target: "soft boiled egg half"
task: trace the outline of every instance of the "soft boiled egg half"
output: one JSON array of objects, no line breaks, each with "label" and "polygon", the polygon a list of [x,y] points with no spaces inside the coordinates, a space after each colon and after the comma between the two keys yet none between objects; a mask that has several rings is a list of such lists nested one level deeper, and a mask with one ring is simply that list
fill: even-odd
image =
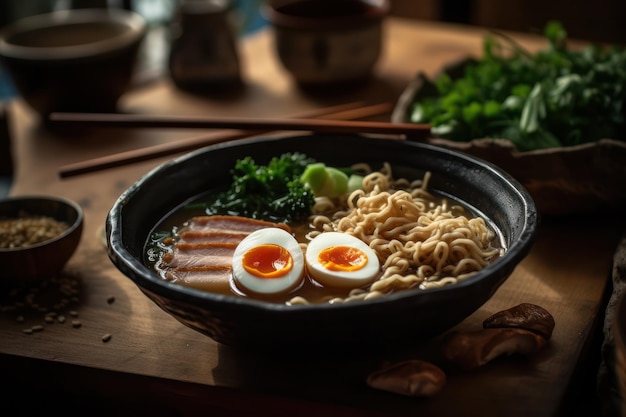
[{"label": "soft boiled egg half", "polygon": [[304,276],[304,255],[296,239],[288,231],[278,228],[265,228],[254,231],[244,238],[234,250],[232,265],[233,277],[236,284],[242,291],[263,295],[269,295],[287,292],[301,284]]},{"label": "soft boiled egg half", "polygon": [[337,232],[324,232],[315,237],[308,245],[305,256],[309,276],[322,285],[343,288],[357,288],[368,284],[375,280],[380,274],[380,262],[374,251],[363,241],[349,234]]}]

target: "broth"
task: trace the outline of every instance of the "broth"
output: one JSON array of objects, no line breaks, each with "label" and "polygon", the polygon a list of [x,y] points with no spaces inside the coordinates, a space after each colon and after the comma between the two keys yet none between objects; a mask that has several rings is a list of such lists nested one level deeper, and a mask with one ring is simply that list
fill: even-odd
[{"label": "broth", "polygon": [[[161,276],[165,278],[165,269],[159,267],[160,256],[164,253],[172,250],[171,241],[165,237],[175,237],[191,218],[206,215],[204,208],[206,203],[214,192],[209,192],[198,197],[166,217],[156,228],[147,245],[146,254],[146,263],[157,270]],[[231,277],[229,285],[218,292],[227,295],[249,297],[272,302],[296,304],[300,300],[306,300],[306,303],[323,303],[331,300],[344,301],[351,298],[352,290],[339,288],[323,287],[307,276],[303,281],[302,285],[286,294],[267,296],[250,296],[239,290]],[[453,213],[452,218],[464,217],[470,221],[474,219],[483,220],[491,236],[486,249],[498,255],[490,255],[487,263],[491,263],[504,252],[505,246],[501,235],[491,222],[470,206],[457,200],[450,196],[439,194],[429,190],[427,202],[431,207],[447,207]],[[301,244],[306,244],[312,236],[320,232],[319,227],[313,227],[311,217],[303,222],[289,224],[292,233]],[[345,206],[323,214],[329,220],[337,213],[345,213]],[[382,265],[387,258],[379,253],[379,258]],[[368,292],[364,288],[356,291],[364,294]],[[365,296],[360,294],[354,299],[360,299]],[[440,285],[435,280],[432,286]],[[450,281],[440,284],[446,286]]]}]

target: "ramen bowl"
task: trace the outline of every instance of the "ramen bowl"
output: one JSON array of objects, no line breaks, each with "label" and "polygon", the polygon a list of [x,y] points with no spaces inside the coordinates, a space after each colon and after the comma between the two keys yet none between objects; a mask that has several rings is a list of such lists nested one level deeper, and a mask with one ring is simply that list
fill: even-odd
[{"label": "ramen bowl", "polygon": [[35,283],[54,277],[59,274],[76,250],[81,239],[83,227],[83,210],[76,202],[65,198],[52,196],[21,196],[0,200],[0,263],[2,267],[2,277],[0,284],[10,286]]},{"label": "ramen bowl", "polygon": [[[107,252],[114,265],[161,308],[187,326],[223,344],[246,349],[284,349],[288,346],[306,348],[359,346],[363,349],[404,341],[430,338],[447,330],[474,312],[489,299],[529,251],[536,235],[539,220],[533,200],[524,188],[505,172],[491,164],[464,154],[415,142],[371,136],[321,134],[284,137],[266,137],[214,145],[167,162],[148,173],[124,192],[114,204],[106,219]],[[301,305],[268,302],[250,298],[212,293],[166,281],[147,263],[146,248],[153,232],[166,217],[203,194],[228,187],[231,180],[230,171],[238,160],[252,155],[257,164],[267,163],[272,158],[288,152],[300,152],[332,166],[344,166],[363,161],[377,168],[387,161],[393,166],[394,175],[415,179],[431,173],[429,189],[459,201],[475,213],[485,217],[506,248],[505,254],[473,276],[456,284],[426,290],[408,289],[369,300]]]},{"label": "ramen bowl", "polygon": [[0,30],[0,60],[7,70],[19,94],[30,107],[43,116],[54,111],[114,111],[119,98],[130,88],[141,43],[147,31],[147,23],[138,13],[121,9],[76,9],[58,11],[23,18]]}]

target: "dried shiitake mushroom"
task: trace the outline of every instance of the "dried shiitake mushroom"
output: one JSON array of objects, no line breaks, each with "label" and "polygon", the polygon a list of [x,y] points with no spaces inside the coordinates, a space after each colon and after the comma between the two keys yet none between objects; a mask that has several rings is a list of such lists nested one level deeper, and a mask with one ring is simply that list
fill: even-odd
[{"label": "dried shiitake mushroom", "polygon": [[430,397],[436,395],[445,386],[447,378],[444,372],[436,365],[426,361],[414,359],[399,362],[386,366],[370,374],[367,378],[367,384],[373,388],[408,396],[419,397]]},{"label": "dried shiitake mushroom", "polygon": [[541,307],[533,304],[524,303],[509,309],[498,312],[486,319],[483,323],[483,329],[470,332],[459,332],[451,333],[444,341],[442,348],[442,354],[447,360],[465,370],[473,369],[481,366],[500,356],[517,354],[528,355],[535,353],[545,346],[552,334],[555,324],[554,319],[548,311]]},{"label": "dried shiitake mushroom", "polygon": [[456,332],[448,335],[442,348],[442,354],[447,360],[465,370],[470,370],[482,366],[500,356],[517,354],[530,355],[538,351],[547,344],[547,340],[542,336],[528,330],[509,328],[493,328],[467,332]]},{"label": "dried shiitake mushroom", "polygon": [[[501,356],[515,354],[529,356],[541,350],[548,342],[556,325],[552,315],[545,309],[534,304],[524,303],[496,313],[484,320],[482,329],[464,332],[453,332],[447,335],[443,343],[441,352],[444,359],[461,369],[466,371],[475,369]],[[442,390],[448,380],[444,371],[436,365],[427,361],[415,359],[394,363],[370,374],[367,378],[367,384],[373,388],[408,396],[421,397],[432,397]]]},{"label": "dried shiitake mushroom", "polygon": [[547,339],[550,339],[555,325],[554,319],[550,313],[542,307],[528,303],[523,303],[509,309],[498,312],[483,321],[483,328],[520,328],[535,332],[541,335]]}]

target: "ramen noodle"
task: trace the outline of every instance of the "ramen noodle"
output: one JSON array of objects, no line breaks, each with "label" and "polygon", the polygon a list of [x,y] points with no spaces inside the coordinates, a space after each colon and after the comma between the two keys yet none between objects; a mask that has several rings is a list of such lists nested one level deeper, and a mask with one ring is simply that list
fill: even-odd
[{"label": "ramen noodle", "polygon": [[[374,298],[393,292],[419,286],[422,290],[456,283],[474,275],[501,254],[503,249],[494,246],[495,234],[488,226],[483,218],[467,216],[467,210],[458,205],[450,205],[446,199],[437,198],[427,191],[430,173],[426,173],[423,179],[410,183],[405,179],[393,180],[390,164],[385,164],[381,171],[368,173],[363,180],[363,189],[355,191],[348,197],[346,208],[340,208],[331,216],[316,213],[311,219],[311,225],[315,228],[306,235],[308,240],[323,232],[336,231],[350,234],[366,242],[378,255],[383,264],[383,272],[380,278],[367,289],[353,290],[346,299],[335,298],[330,302],[336,302]],[[314,208],[314,212],[321,213],[337,209],[329,199],[320,199]],[[296,297],[290,300],[291,304],[308,303],[303,297]]]}]

